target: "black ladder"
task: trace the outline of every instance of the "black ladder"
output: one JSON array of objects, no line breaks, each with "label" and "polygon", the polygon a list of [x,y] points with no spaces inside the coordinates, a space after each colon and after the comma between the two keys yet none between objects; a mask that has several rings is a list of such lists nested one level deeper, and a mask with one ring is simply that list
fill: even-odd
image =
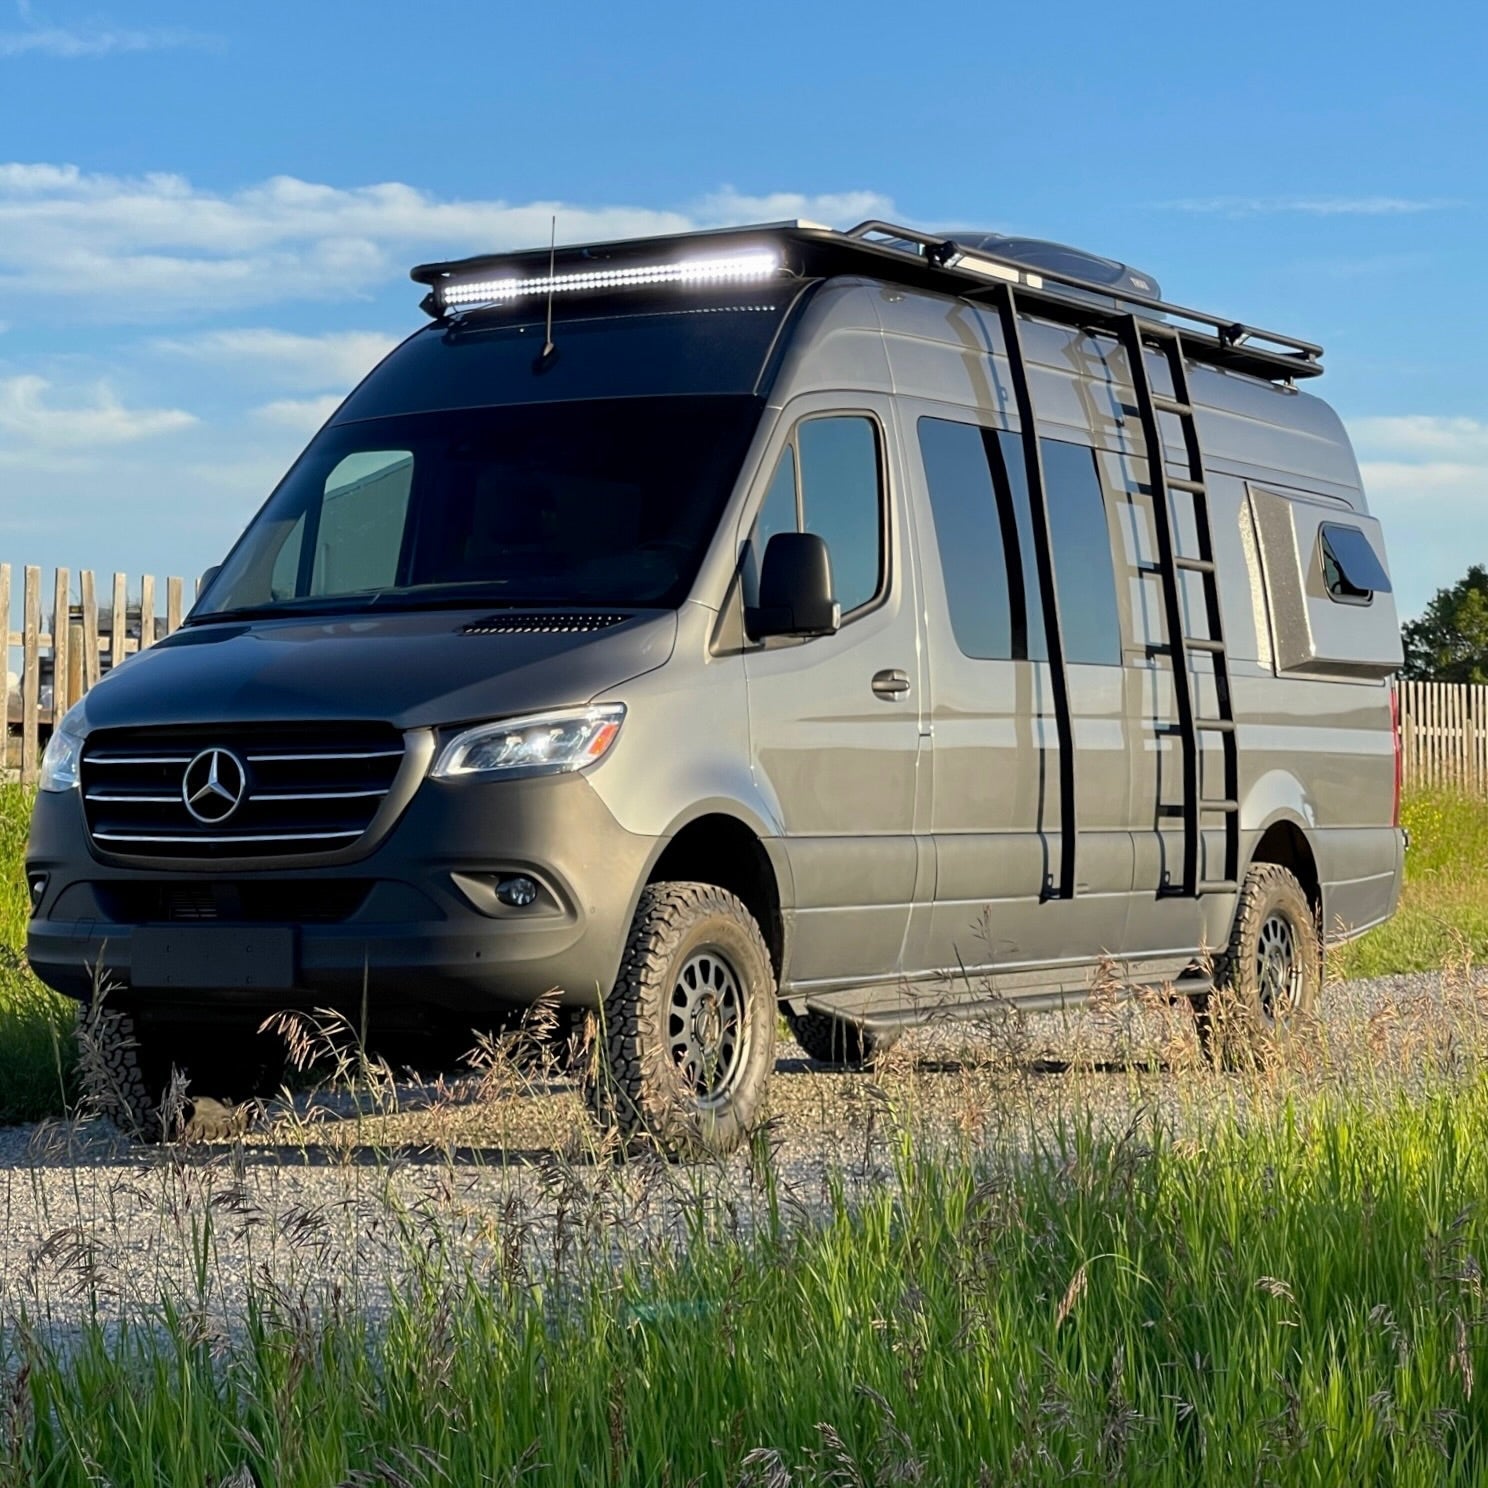
[{"label": "black ladder", "polygon": [[1042,456],[1021,333],[1019,306],[1011,283],[996,284],[992,293],[999,315],[1019,423],[1029,501],[1057,733],[1060,792],[1060,858],[1058,883],[1048,874],[1042,897],[1072,900],[1076,894],[1076,852],[1077,840],[1075,756],[1071,713]]},{"label": "black ladder", "polygon": [[[1160,803],[1159,816],[1181,816],[1183,827],[1182,879],[1174,883],[1166,874],[1161,893],[1189,897],[1237,890],[1239,855],[1238,757],[1231,683],[1223,631],[1205,473],[1181,334],[1174,326],[1132,315],[1120,317],[1117,334],[1126,352],[1146,446],[1158,558],[1151,569],[1162,581],[1167,642],[1151,645],[1149,651],[1170,656],[1178,734],[1182,749],[1182,798],[1180,803]],[[1220,877],[1201,878],[1201,844],[1205,817],[1223,816],[1224,862]],[[1198,653],[1211,659],[1216,701],[1214,717],[1196,714],[1189,659]],[[1219,737],[1223,761],[1223,797],[1201,795],[1201,760],[1204,735]],[[1206,635],[1187,634],[1182,603],[1184,573],[1199,574],[1203,587]],[[1192,555],[1176,553],[1172,504],[1174,493],[1191,499],[1198,552]],[[1182,428],[1188,469],[1185,476],[1171,474],[1158,420],[1163,413],[1177,418]],[[1149,348],[1162,355],[1169,369],[1172,397],[1153,392],[1144,355]]]}]

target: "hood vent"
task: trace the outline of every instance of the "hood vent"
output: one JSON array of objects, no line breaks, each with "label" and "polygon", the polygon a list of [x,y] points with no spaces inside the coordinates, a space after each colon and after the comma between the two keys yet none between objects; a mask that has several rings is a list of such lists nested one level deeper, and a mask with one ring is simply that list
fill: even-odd
[{"label": "hood vent", "polygon": [[622,623],[631,618],[629,614],[613,613],[570,614],[531,612],[511,612],[489,616],[461,627],[460,635],[562,634],[584,634],[600,631]]}]

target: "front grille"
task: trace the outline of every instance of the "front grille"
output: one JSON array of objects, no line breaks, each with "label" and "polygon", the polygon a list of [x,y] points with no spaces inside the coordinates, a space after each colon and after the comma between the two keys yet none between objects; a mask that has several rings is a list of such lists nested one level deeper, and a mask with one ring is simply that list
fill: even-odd
[{"label": "front grille", "polygon": [[244,881],[201,879],[190,882],[110,882],[94,886],[101,908],[111,921],[120,924],[215,922],[244,923],[341,923],[351,918],[365,902],[372,887],[369,881],[336,879]]},{"label": "front grille", "polygon": [[[403,737],[388,724],[217,726],[135,730],[100,730],[89,737],[82,758],[81,783],[86,820],[95,844],[110,854],[154,858],[257,858],[333,852],[351,846],[364,835],[393,784],[404,755]],[[197,815],[186,804],[188,771]]]}]

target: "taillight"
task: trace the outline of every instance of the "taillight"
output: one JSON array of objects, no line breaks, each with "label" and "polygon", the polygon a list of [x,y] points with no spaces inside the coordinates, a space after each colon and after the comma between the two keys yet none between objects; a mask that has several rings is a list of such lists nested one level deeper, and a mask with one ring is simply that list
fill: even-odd
[{"label": "taillight", "polygon": [[1401,805],[1403,778],[1403,750],[1401,725],[1400,699],[1398,686],[1390,685],[1392,731],[1394,754],[1394,773],[1392,825],[1397,828],[1401,825]]}]

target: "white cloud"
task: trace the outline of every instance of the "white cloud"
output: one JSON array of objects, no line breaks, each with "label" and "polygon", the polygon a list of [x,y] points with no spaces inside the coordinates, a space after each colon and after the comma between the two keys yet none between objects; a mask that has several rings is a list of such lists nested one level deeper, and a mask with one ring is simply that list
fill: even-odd
[{"label": "white cloud", "polygon": [[1361,417],[1349,421],[1350,433],[1358,448],[1372,456],[1405,460],[1458,461],[1488,465],[1488,422],[1465,416],[1447,417],[1424,415]]},{"label": "white cloud", "polygon": [[1488,561],[1488,422],[1468,417],[1397,415],[1353,419],[1347,423],[1359,457],[1364,486],[1372,508],[1384,523],[1402,614],[1417,614],[1435,590],[1458,579],[1470,563]]},{"label": "white cloud", "polygon": [[87,173],[72,165],[0,163],[0,299],[47,304],[49,313],[78,312],[130,320],[205,309],[224,310],[300,299],[359,296],[404,273],[415,257],[441,258],[545,243],[555,214],[560,242],[591,241],[797,215],[839,226],[865,216],[890,214],[892,203],[871,193],[745,195],[728,188],[681,209],[444,199],[397,181],[344,189],[282,176],[226,194],[200,190],[180,175],[111,176]]},{"label": "white cloud", "polygon": [[80,27],[55,26],[35,19],[28,0],[23,0],[17,7],[23,24],[20,29],[0,31],[0,59],[31,55],[71,60],[93,58],[122,53],[138,53],[181,48],[213,47],[220,44],[213,38],[178,28],[138,28],[120,27],[97,20]]},{"label": "white cloud", "polygon": [[276,400],[253,410],[253,416],[259,420],[308,435],[321,427],[343,400],[341,393],[305,399],[290,399]]},{"label": "white cloud", "polygon": [[192,414],[178,409],[131,409],[124,406],[106,383],[96,384],[88,401],[74,401],[59,405],[48,400],[53,384],[38,375],[23,375],[0,380],[0,431],[23,443],[48,449],[83,450],[90,446],[123,444],[177,432],[198,422]]},{"label": "white cloud", "polygon": [[335,387],[349,388],[362,378],[396,343],[399,338],[375,332],[342,332],[313,336],[266,328],[220,330],[189,339],[164,340],[156,343],[157,350],[220,366],[238,374],[249,369],[263,372],[270,380],[284,387],[306,391]]},{"label": "white cloud", "polygon": [[1411,198],[1382,195],[1356,196],[1265,196],[1219,195],[1168,201],[1158,204],[1170,210],[1237,217],[1287,213],[1317,216],[1395,216],[1443,210],[1462,205],[1457,198]]}]

